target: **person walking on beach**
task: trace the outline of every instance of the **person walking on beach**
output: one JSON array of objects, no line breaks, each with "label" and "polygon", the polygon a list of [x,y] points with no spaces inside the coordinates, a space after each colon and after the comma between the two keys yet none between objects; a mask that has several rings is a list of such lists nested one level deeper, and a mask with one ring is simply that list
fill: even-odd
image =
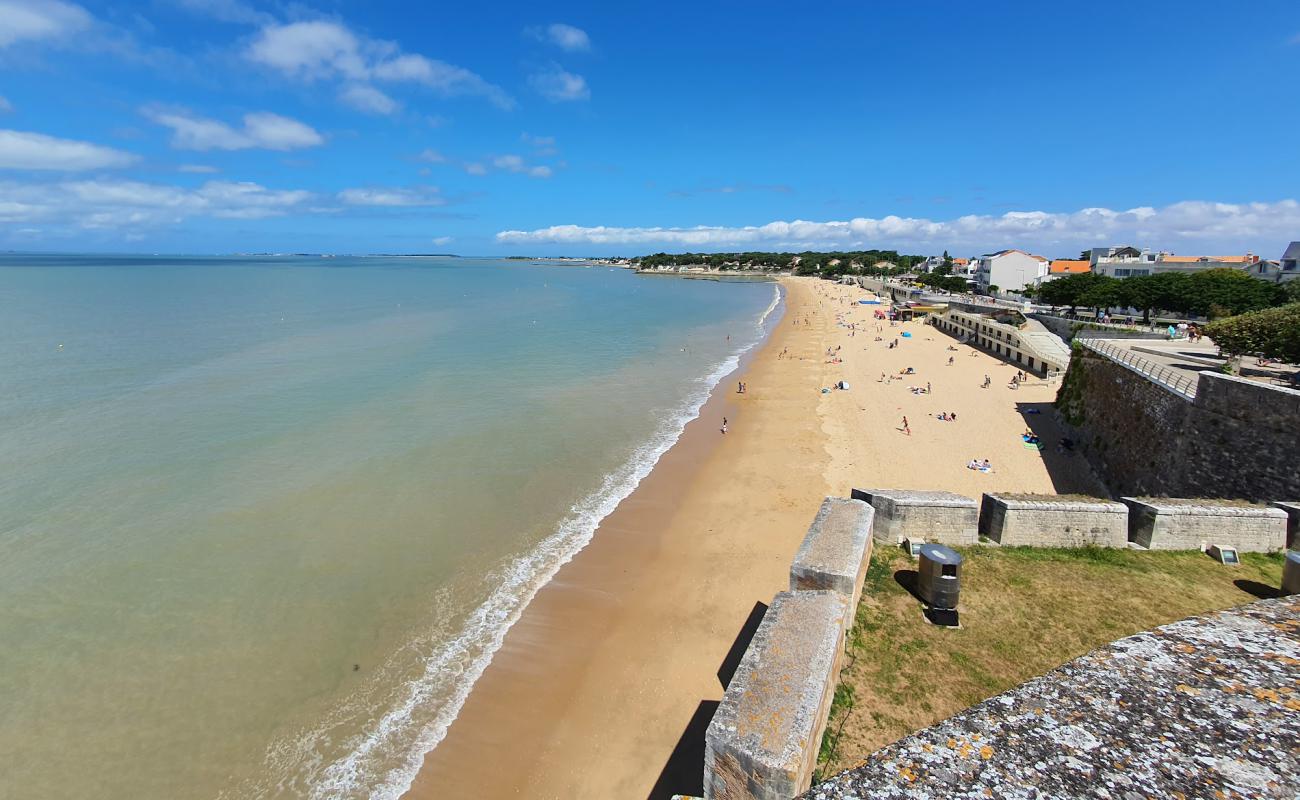
[{"label": "person walking on beach", "polygon": [[906,435],[910,436],[910,426],[908,420],[905,415],[902,420],[902,425],[901,429]]},{"label": "person walking on beach", "polygon": [[721,433],[725,435],[727,432],[728,424],[728,420],[724,415],[722,422],[721,429]]},{"label": "person walking on beach", "polygon": [[986,374],[984,377],[984,381],[981,388],[985,389],[989,388],[991,384],[991,380],[990,376]]}]

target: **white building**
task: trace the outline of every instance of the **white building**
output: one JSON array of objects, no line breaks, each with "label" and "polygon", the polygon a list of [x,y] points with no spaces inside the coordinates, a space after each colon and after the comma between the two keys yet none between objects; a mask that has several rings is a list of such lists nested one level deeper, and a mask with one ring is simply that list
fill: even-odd
[{"label": "white building", "polygon": [[1256,272],[1250,268],[1259,261],[1259,257],[1249,253],[1243,256],[1179,256],[1165,251],[1153,252],[1147,249],[1139,250],[1128,245],[1104,248],[1092,248],[1090,261],[1092,273],[1118,278],[1138,277],[1169,272],[1193,273],[1212,269],[1228,268]]},{"label": "white building", "polygon": [[1015,249],[1009,249],[979,256],[973,259],[975,282],[981,291],[988,292],[990,286],[996,286],[1002,290],[1019,291],[1027,285],[1037,284],[1048,274],[1050,263],[1045,257],[1031,254]]}]

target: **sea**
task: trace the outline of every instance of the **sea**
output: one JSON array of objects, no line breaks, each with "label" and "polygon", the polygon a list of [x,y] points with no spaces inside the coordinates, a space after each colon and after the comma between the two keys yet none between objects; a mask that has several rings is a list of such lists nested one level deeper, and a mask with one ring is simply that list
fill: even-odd
[{"label": "sea", "polygon": [[608,266],[444,257],[198,257],[2,254],[0,266],[0,798],[397,798],[408,788],[426,752],[437,746],[507,631],[539,588],[590,540],[598,524],[644,478],[720,381],[775,323],[779,285],[648,276]]}]

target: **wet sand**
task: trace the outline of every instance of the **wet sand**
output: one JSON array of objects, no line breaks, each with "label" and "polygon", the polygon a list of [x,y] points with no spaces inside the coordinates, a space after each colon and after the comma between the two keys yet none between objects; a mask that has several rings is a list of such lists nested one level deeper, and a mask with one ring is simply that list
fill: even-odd
[{"label": "wet sand", "polygon": [[[759,610],[787,585],[789,563],[825,494],[847,495],[852,485],[948,489],[975,494],[986,490],[1079,491],[1094,485],[1069,457],[1024,449],[1018,438],[1027,421],[1046,427],[1049,415],[1022,417],[1016,404],[1047,404],[1056,387],[1028,386],[1012,392],[1005,383],[1015,369],[964,346],[918,322],[875,333],[870,307],[855,303],[864,292],[810,279],[788,279],[785,316],[742,372],[724,381],[648,478],[601,525],[591,543],[538,593],[475,687],[444,741],[429,755],[408,798],[597,797],[642,799],[700,792],[704,730]],[[919,373],[900,382],[876,383],[881,371],[895,373],[908,365]],[[990,475],[964,469],[970,458],[990,458],[996,470]],[[886,342],[904,329],[915,335],[892,351]],[[931,381],[931,395],[913,396],[905,387]],[[852,389],[822,394],[821,387],[847,379]],[[926,414],[956,410],[960,422],[947,423]],[[913,435],[895,430],[906,413]],[[986,372],[995,380],[988,391],[977,387]],[[748,394],[736,394],[736,380],[748,383]],[[731,422],[725,436],[718,431],[723,415]]]}]

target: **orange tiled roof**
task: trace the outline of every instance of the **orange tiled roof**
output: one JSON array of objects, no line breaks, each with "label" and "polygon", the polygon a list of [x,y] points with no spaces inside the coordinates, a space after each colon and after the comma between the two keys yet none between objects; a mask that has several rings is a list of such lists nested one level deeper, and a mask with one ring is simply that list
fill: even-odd
[{"label": "orange tiled roof", "polygon": [[1050,273],[1057,274],[1065,274],[1090,272],[1090,262],[1086,260],[1077,260],[1059,259],[1051,262],[1050,269]]},{"label": "orange tiled roof", "polygon": [[965,258],[953,258],[952,261],[954,265],[964,266],[968,264],[969,260]]},{"label": "orange tiled roof", "polygon": [[1250,259],[1246,256],[1182,256],[1164,255],[1159,260],[1164,263],[1197,263],[1203,261],[1221,262],[1230,263],[1248,263]]}]

